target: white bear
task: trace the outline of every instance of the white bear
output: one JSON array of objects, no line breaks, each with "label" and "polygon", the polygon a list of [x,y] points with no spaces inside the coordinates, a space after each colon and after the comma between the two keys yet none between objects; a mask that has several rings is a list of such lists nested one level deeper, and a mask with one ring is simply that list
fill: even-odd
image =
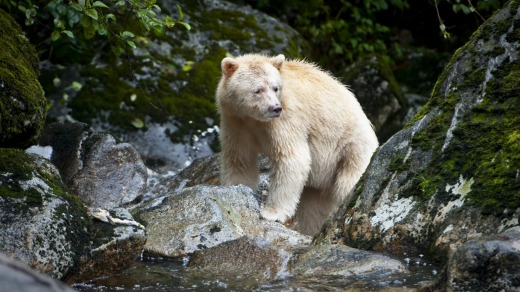
[{"label": "white bear", "polygon": [[312,235],[319,231],[323,223],[342,203],[348,204],[351,199],[353,188],[369,164],[372,155],[378,146],[378,141],[372,126],[354,95],[340,82],[314,65],[303,61],[286,61],[284,55],[273,57],[251,54],[233,58],[224,58],[221,63],[222,75],[216,94],[216,101],[221,120],[219,137],[221,145],[221,185],[243,184],[257,190],[259,173],[257,161],[258,154],[265,154],[271,162],[270,189],[265,205],[261,211],[261,217],[283,223],[294,217],[297,228],[301,233]]}]

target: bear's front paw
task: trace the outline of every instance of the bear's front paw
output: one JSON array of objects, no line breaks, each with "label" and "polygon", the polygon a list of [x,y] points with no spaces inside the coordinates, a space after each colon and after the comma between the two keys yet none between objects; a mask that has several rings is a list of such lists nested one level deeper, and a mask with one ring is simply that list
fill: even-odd
[{"label": "bear's front paw", "polygon": [[276,210],[272,208],[266,207],[261,210],[260,213],[261,218],[268,220],[275,221],[277,221],[281,223],[285,223],[285,222],[288,218],[286,215],[281,212],[277,211]]}]

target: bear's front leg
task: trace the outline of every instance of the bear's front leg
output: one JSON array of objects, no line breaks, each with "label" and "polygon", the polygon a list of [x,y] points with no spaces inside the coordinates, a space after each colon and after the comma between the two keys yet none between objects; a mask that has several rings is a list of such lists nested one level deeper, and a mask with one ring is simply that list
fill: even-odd
[{"label": "bear's front leg", "polygon": [[307,145],[289,149],[290,155],[284,154],[277,158],[273,163],[273,167],[270,179],[270,191],[265,206],[260,213],[262,218],[273,221],[277,221],[284,223],[294,215],[302,192],[308,177],[310,170],[310,162],[311,164],[310,152]]},{"label": "bear's front leg", "polygon": [[221,135],[221,140],[222,150],[220,155],[221,165],[220,177],[221,185],[225,186],[242,184],[247,186],[256,191],[258,187],[258,180],[259,172],[257,158],[258,154],[253,147],[249,147],[242,145],[246,140],[243,136],[241,141],[240,139],[240,135]]}]

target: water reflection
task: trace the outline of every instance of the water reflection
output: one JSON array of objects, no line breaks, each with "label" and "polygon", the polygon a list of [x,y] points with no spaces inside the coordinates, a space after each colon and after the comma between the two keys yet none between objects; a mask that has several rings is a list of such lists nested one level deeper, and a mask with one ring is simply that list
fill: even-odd
[{"label": "water reflection", "polygon": [[368,291],[410,291],[429,281],[434,279],[438,269],[421,258],[408,260],[410,273],[385,277],[379,277],[375,279],[359,277],[341,277],[337,276],[314,278],[305,278],[289,277],[266,283],[261,279],[237,277],[232,279],[223,277],[219,279],[208,279],[199,273],[186,270],[181,259],[177,260],[165,259],[145,259],[136,261],[129,269],[120,274],[109,277],[98,278],[84,283],[78,283],[73,286],[76,290],[89,292],[110,291],[241,291]]}]

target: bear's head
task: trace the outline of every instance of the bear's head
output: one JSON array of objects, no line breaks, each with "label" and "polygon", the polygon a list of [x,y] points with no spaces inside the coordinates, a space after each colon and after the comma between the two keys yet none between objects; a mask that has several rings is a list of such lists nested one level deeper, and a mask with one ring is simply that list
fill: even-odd
[{"label": "bear's head", "polygon": [[285,58],[283,54],[275,57],[269,57],[258,55],[245,55],[235,58],[225,57],[221,63],[222,77],[217,90],[217,98],[219,105],[221,111],[230,111],[234,114],[240,116],[247,116],[259,121],[268,121],[274,118],[278,118],[282,113],[281,97],[282,91],[282,79],[280,73]]}]

